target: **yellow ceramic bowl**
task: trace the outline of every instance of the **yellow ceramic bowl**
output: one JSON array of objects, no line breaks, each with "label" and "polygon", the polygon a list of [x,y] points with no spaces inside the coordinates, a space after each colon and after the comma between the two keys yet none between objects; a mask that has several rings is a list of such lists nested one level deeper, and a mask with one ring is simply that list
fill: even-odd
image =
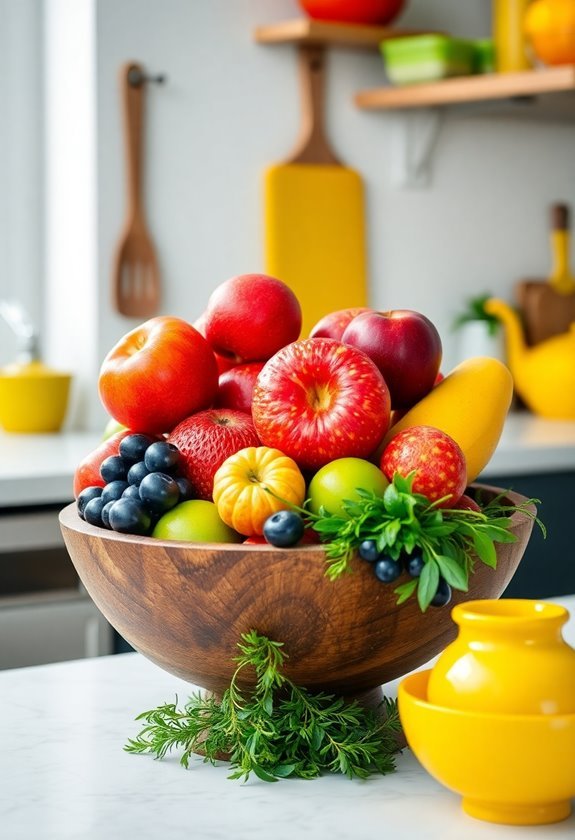
[{"label": "yellow ceramic bowl", "polygon": [[23,365],[11,365],[0,370],[0,424],[5,431],[20,433],[46,433],[59,431],[64,421],[67,409],[72,375],[52,370],[39,362],[31,362]]},{"label": "yellow ceramic bowl", "polygon": [[425,769],[438,781],[453,791],[462,795],[464,811],[474,817],[492,822],[516,825],[532,825],[556,822],[567,818],[571,812],[571,800],[575,795],[575,714],[555,715],[528,715],[494,714],[455,710],[431,704],[426,700],[430,669],[410,675],[401,682],[398,693],[400,718],[408,744]]}]

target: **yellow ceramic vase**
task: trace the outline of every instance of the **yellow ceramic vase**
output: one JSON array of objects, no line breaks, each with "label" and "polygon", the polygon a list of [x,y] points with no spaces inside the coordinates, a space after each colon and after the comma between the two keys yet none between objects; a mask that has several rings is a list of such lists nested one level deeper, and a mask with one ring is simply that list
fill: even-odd
[{"label": "yellow ceramic vase", "polygon": [[504,599],[466,602],[457,606],[452,611],[452,618],[459,627],[458,637],[440,656],[431,673],[428,688],[428,701],[436,706],[464,711],[521,715],[563,715],[575,713],[575,651],[562,638],[561,629],[569,617],[568,611],[558,605],[529,600]]}]

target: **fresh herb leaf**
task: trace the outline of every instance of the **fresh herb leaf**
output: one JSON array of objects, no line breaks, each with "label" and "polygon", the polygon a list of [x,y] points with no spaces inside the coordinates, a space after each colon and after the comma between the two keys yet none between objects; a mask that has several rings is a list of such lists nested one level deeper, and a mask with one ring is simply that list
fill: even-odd
[{"label": "fresh herb leaf", "polygon": [[374,540],[379,551],[396,560],[410,555],[417,549],[422,550],[425,565],[420,578],[397,587],[398,603],[402,603],[415,593],[422,610],[426,610],[437,590],[440,575],[455,589],[467,592],[476,559],[495,569],[497,559],[495,543],[513,543],[517,538],[511,531],[511,514],[520,511],[534,518],[545,536],[545,527],[529,508],[537,499],[528,500],[518,506],[504,504],[505,491],[486,504],[481,511],[438,507],[440,499],[431,504],[426,497],[412,491],[415,472],[405,476],[396,474],[381,497],[358,487],[355,501],[345,500],[342,505],[346,516],[332,516],[323,508],[315,515],[305,503],[299,510],[308,526],[317,532],[325,546],[327,565],[326,574],[332,580],[351,571],[352,561],[360,544],[365,540]]},{"label": "fresh herb leaf", "polygon": [[436,554],[434,558],[441,574],[450,586],[461,591],[468,591],[468,576],[465,570],[459,562],[452,556]]},{"label": "fresh herb leaf", "polygon": [[414,592],[417,587],[418,582],[415,578],[400,585],[393,591],[399,596],[397,602],[398,605],[402,603],[408,599]]},{"label": "fresh herb leaf", "polygon": [[419,578],[417,593],[418,602],[422,612],[426,611],[437,591],[440,575],[438,566],[435,559],[430,559],[425,565]]},{"label": "fresh herb leaf", "polygon": [[[394,758],[400,726],[396,702],[385,698],[378,711],[364,709],[357,701],[347,703],[341,698],[323,693],[314,694],[292,683],[282,671],[286,656],[281,643],[272,641],[252,630],[241,637],[238,665],[230,684],[219,702],[215,697],[203,697],[199,692],[191,697],[181,712],[177,707],[177,701],[140,714],[135,720],[144,720],[146,724],[135,739],[129,739],[124,749],[133,753],[150,753],[161,759],[174,749],[182,748],[180,763],[187,769],[192,753],[202,753],[206,762],[214,763],[224,755],[229,756],[231,767],[230,779],[247,780],[252,773],[262,781],[271,782],[290,777],[315,778],[325,772],[342,773],[351,778],[365,778],[374,773],[389,773],[395,769]],[[238,678],[244,668],[255,668],[256,684],[252,693],[244,696],[237,686]]]}]

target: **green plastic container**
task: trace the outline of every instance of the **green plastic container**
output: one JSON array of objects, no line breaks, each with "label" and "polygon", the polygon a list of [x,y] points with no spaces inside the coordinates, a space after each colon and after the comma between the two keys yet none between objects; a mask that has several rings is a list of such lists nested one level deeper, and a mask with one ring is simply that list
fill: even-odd
[{"label": "green plastic container", "polygon": [[400,85],[441,80],[449,77],[469,75],[474,72],[476,59],[476,48],[473,41],[454,38],[438,34],[424,35],[390,39],[381,42],[380,47],[389,81],[394,84]]}]

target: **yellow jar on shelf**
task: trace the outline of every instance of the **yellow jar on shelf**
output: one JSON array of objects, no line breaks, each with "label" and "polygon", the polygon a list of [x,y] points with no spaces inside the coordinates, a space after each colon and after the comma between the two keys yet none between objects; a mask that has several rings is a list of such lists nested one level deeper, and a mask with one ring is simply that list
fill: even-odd
[{"label": "yellow jar on shelf", "polygon": [[493,0],[492,13],[493,18],[492,22],[493,36],[495,48],[495,66],[498,73],[518,72],[530,69],[531,63],[528,57],[526,40],[524,32],[524,19],[529,0]]}]

